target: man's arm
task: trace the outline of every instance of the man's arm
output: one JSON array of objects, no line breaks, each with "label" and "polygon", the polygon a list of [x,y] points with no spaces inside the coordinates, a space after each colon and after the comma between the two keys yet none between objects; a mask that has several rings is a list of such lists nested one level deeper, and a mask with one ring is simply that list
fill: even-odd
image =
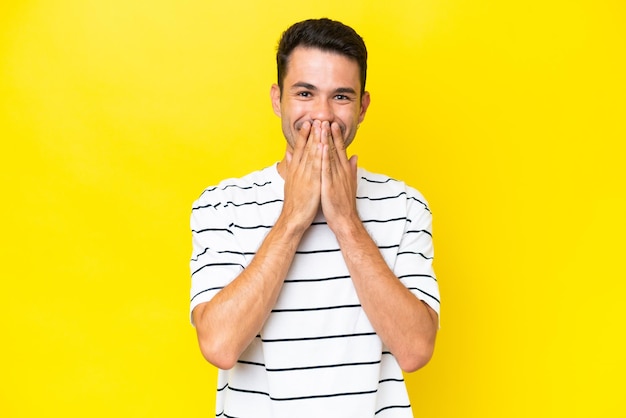
[{"label": "man's arm", "polygon": [[214,296],[211,301],[198,305],[193,311],[193,318],[201,351],[203,355],[209,362],[222,369],[230,369],[234,364],[262,327],[275,303],[302,235],[297,226],[280,218],[268,234],[251,263],[227,286]]},{"label": "man's arm", "polygon": [[423,367],[432,357],[438,326],[437,313],[408,290],[388,267],[379,250],[360,220],[356,209],[357,165],[356,157],[347,158],[340,129],[337,124],[323,124],[322,141],[324,145],[322,163],[322,208],[329,226],[336,236],[362,306],[375,330],[385,344],[392,352],[403,370],[409,372]]},{"label": "man's arm", "polygon": [[209,301],[198,305],[192,313],[201,352],[208,361],[222,369],[228,369],[234,366],[242,353],[258,334],[275,304],[299,243],[304,233],[311,223],[319,207],[321,182],[320,178],[321,162],[320,127],[313,127],[307,123],[301,129],[293,154],[288,151],[282,163],[286,164],[285,193],[282,211],[277,221],[264,240],[250,264],[230,284],[225,287]]},{"label": "man's arm", "polygon": [[426,365],[432,356],[438,327],[438,318],[436,312],[407,289],[388,267],[378,248],[369,235],[360,220],[357,219],[351,222],[347,222],[335,231],[343,256],[349,270],[361,304],[375,330],[396,358],[401,368],[407,372],[412,372]]}]

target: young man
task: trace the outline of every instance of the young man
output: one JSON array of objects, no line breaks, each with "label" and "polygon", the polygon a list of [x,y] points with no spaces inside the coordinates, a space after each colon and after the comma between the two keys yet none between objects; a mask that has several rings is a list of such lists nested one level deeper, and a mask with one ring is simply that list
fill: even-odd
[{"label": "young man", "polygon": [[230,179],[206,190],[194,204],[191,219],[193,250],[191,265],[191,314],[204,358],[219,368],[216,415],[231,417],[412,417],[402,371],[414,371],[425,365],[432,356],[438,324],[439,292],[432,266],[431,214],[422,195],[402,182],[358,168],[356,157],[348,158],[345,150],[355,136],[370,103],[370,95],[365,90],[367,52],[362,38],[352,29],[336,21],[323,19],[298,22],[283,34],[277,52],[278,84],[270,88],[273,111],[281,118],[287,149],[283,159],[277,164],[238,179]]}]

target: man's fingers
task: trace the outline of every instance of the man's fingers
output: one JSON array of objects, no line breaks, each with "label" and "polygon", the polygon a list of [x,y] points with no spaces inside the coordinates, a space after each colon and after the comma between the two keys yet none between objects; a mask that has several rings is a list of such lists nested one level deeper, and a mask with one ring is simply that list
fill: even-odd
[{"label": "man's fingers", "polygon": [[351,168],[354,176],[355,176],[356,179],[357,171],[358,155],[354,155],[350,157],[349,162]]},{"label": "man's fingers", "polygon": [[335,122],[331,124],[331,131],[334,144],[334,146],[337,150],[338,153],[345,153],[345,144],[343,136],[343,133],[339,124]]},{"label": "man's fingers", "polygon": [[300,161],[309,140],[311,132],[311,123],[308,121],[303,122],[298,130],[298,133],[295,139],[293,155],[296,159],[296,161]]},{"label": "man's fingers", "polygon": [[325,121],[321,123],[322,132],[321,130],[321,138],[320,138],[323,145],[324,145],[328,144],[332,142],[332,137],[331,126],[329,122]]},{"label": "man's fingers", "polygon": [[314,121],[312,126],[311,131],[307,145],[307,163],[317,170],[318,170],[321,163],[320,161],[321,137],[322,127],[320,121]]}]

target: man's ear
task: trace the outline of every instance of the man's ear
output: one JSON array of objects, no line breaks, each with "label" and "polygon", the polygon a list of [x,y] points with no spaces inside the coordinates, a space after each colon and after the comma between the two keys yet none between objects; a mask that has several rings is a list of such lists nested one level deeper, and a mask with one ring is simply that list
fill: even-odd
[{"label": "man's ear", "polygon": [[281,105],[280,101],[281,97],[280,87],[276,84],[271,85],[270,95],[272,103],[272,107],[275,114],[279,117],[281,117]]},{"label": "man's ear", "polygon": [[361,100],[361,106],[358,123],[360,123],[364,120],[365,116],[365,115],[370,104],[371,97],[369,92],[365,91],[362,95]]}]

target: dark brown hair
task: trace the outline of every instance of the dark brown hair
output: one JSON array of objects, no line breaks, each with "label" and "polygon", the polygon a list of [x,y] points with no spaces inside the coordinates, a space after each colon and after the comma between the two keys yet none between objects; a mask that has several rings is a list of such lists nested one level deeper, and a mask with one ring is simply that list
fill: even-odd
[{"label": "dark brown hair", "polygon": [[311,19],[296,23],[287,29],[283,34],[278,45],[276,58],[277,62],[278,84],[282,93],[284,80],[291,53],[298,46],[317,48],[324,51],[333,52],[343,55],[357,62],[360,71],[361,95],[365,90],[367,66],[367,50],[363,40],[354,29],[340,22],[325,18]]}]

